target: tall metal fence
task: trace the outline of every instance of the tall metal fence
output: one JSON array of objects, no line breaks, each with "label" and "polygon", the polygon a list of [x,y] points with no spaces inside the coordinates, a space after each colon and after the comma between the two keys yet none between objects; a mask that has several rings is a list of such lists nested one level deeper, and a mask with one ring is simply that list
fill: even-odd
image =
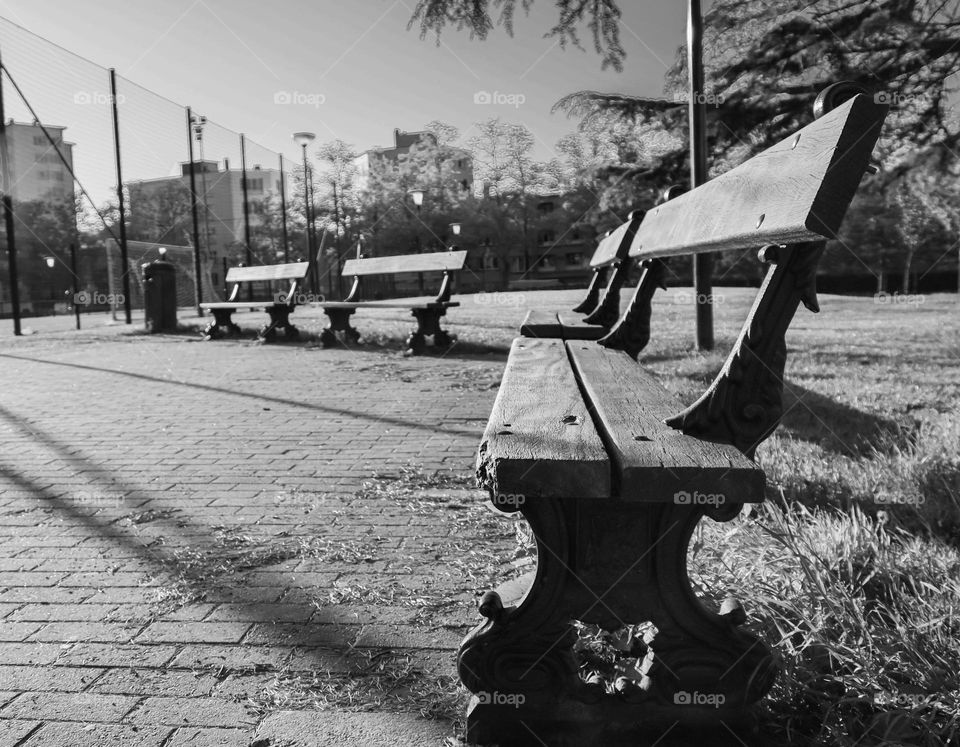
[{"label": "tall metal fence", "polygon": [[22,317],[59,314],[79,306],[85,311],[113,309],[122,319],[142,307],[141,266],[160,257],[161,248],[178,269],[178,301],[182,306],[223,299],[226,268],[240,264],[263,264],[310,259],[318,242],[306,239],[303,166],[188,107],[168,99],[0,18],[0,77],[2,81],[0,148],[4,198],[10,205],[10,220],[0,230],[0,318],[13,318],[17,304]]}]

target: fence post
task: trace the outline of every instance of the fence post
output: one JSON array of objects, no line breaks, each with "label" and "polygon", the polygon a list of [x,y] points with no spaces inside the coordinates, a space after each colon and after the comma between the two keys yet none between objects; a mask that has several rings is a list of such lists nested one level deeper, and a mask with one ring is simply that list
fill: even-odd
[{"label": "fence post", "polygon": [[124,298],[125,323],[132,324],[128,253],[126,231],[126,215],[123,189],[117,96],[116,75],[114,68],[110,68],[109,72],[115,151],[119,221],[119,232],[122,267],[122,272],[121,276]]},{"label": "fence post", "polygon": [[9,279],[11,287],[10,294],[15,336],[21,335],[21,315],[19,295],[12,197],[10,193],[11,187],[11,179],[9,163],[5,111],[3,93],[3,76],[6,71],[0,60],[0,160],[2,160],[2,184],[3,196],[2,200],[7,241]]},{"label": "fence post", "polygon": [[287,226],[287,213],[285,187],[285,181],[284,160],[282,154],[279,155],[280,177],[280,192],[282,217],[282,234],[284,263],[289,263],[289,250]]},{"label": "fence post", "polygon": [[[250,222],[247,176],[246,158],[245,135],[241,133],[240,137],[241,153],[242,185],[243,205],[244,227],[244,236],[246,248],[246,265],[249,267],[253,265],[252,256]],[[253,283],[247,283],[247,291],[248,301],[253,301]]]}]

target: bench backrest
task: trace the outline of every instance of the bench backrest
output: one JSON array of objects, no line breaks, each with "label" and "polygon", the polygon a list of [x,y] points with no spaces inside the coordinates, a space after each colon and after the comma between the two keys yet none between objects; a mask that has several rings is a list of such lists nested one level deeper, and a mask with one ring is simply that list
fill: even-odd
[{"label": "bench backrest", "polygon": [[734,346],[711,387],[693,404],[666,423],[701,440],[732,444],[749,456],[776,427],[782,412],[783,376],[786,358],[785,334],[800,303],[817,312],[816,268],[827,239],[835,237],[856,190],[869,165],[888,107],[875,102],[871,96],[860,94],[833,109],[798,132],[724,174],[647,212],[635,235],[628,255],[643,260],[643,273],[628,308],[600,344],[637,356],[650,338],[651,302],[657,287],[665,287],[666,257],[722,250],[762,247],[761,259],[771,265]]},{"label": "bench backrest", "polygon": [[433,252],[421,254],[398,255],[378,257],[351,259],[344,263],[342,274],[346,276],[365,276],[381,274],[419,273],[435,271],[448,272],[461,270],[465,264],[468,252],[464,250],[453,251]]},{"label": "bench backrest", "polygon": [[271,265],[261,265],[246,267],[233,267],[228,270],[226,277],[226,282],[233,283],[284,280],[301,280],[306,277],[309,267],[309,262],[294,263]]},{"label": "bench backrest", "polygon": [[590,266],[595,269],[608,266],[626,258],[632,242],[624,240],[632,238],[631,227],[634,232],[637,228],[636,224],[644,215],[638,211],[632,211],[629,216],[627,221],[615,229],[608,231],[600,242],[590,262]]},{"label": "bench backrest", "polygon": [[634,238],[629,256],[644,259],[764,246],[770,244],[795,244],[834,238],[868,164],[888,108],[861,93],[784,140],[722,175],[647,212]]}]

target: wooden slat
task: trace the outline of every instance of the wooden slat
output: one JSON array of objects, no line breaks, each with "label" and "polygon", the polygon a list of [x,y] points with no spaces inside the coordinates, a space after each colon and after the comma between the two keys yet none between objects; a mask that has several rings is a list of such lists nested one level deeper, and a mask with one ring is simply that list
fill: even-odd
[{"label": "wooden slat", "polygon": [[308,262],[242,267],[234,267],[229,269],[226,276],[226,282],[231,283],[278,280],[302,279],[306,276],[309,266]]},{"label": "wooden slat", "polygon": [[667,426],[663,419],[682,410],[682,405],[646,370],[622,352],[583,342],[566,343],[576,374],[591,406],[613,464],[618,495],[630,501],[672,502],[680,492],[692,495],[721,496],[728,502],[763,502],[765,476],[762,470],[733,446],[702,441]]},{"label": "wooden slat", "polygon": [[543,309],[531,309],[527,314],[520,327],[520,335],[529,338],[550,338],[557,339],[561,338],[561,327],[558,321],[557,312]]},{"label": "wooden slat", "polygon": [[561,326],[561,335],[564,340],[597,340],[606,335],[609,330],[600,325],[587,324],[583,322],[583,316],[569,311],[562,311],[557,314],[558,320]]},{"label": "wooden slat", "polygon": [[867,166],[888,108],[860,94],[793,135],[728,172],[647,212],[628,254],[641,259],[724,250],[813,241],[834,237]]},{"label": "wooden slat", "polygon": [[466,250],[418,254],[352,259],[345,262],[342,272],[343,276],[360,276],[380,274],[394,274],[416,272],[441,271],[451,271],[463,269],[467,255]]},{"label": "wooden slat", "polygon": [[479,449],[477,467],[485,486],[497,497],[522,495],[525,501],[541,497],[608,497],[610,489],[610,461],[577,386],[562,340],[516,338],[513,343],[500,388]]},{"label": "wooden slat", "polygon": [[257,302],[205,302],[200,304],[201,308],[208,309],[219,309],[232,308],[237,309],[241,308],[252,309],[259,309],[274,305],[274,302],[268,301],[261,301]]},{"label": "wooden slat", "polygon": [[590,263],[591,267],[596,268],[608,265],[627,257],[633,236],[643,215],[641,211],[632,212],[628,221],[622,224],[602,240]]},{"label": "wooden slat", "polygon": [[369,302],[324,302],[319,305],[323,308],[395,308],[414,309],[447,308],[460,306],[460,302],[445,302],[441,303],[431,302],[415,302],[406,303],[391,301],[371,301]]}]

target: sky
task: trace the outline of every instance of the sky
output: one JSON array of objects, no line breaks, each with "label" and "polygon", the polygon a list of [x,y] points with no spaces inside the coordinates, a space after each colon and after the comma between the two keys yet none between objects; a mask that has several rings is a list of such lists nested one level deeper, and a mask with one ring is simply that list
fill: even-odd
[{"label": "sky", "polygon": [[[108,81],[102,68],[113,67],[121,78],[119,98],[125,180],[174,174],[186,155],[184,104],[212,120],[205,137],[206,157],[239,161],[238,131],[257,143],[248,148],[248,164],[274,165],[277,152],[299,159],[292,132],[315,131],[319,142],[340,138],[360,149],[391,145],[393,129],[417,130],[433,119],[454,124],[468,140],[474,123],[496,116],[528,126],[536,138],[536,158],[550,159],[556,140],[575,128],[576,122],[549,110],[565,94],[585,89],[660,96],[665,72],[685,39],[685,3],[650,0],[623,0],[622,42],[627,52],[623,73],[602,69],[587,28],[582,29],[583,52],[542,36],[557,18],[553,0],[536,0],[529,17],[518,11],[513,39],[497,27],[485,41],[470,40],[468,32],[447,28],[437,45],[433,35],[421,41],[418,29],[406,30],[416,0],[163,0],[95,0],[0,0],[0,55],[42,121],[67,127],[67,140],[76,143],[76,169],[91,191],[100,194],[111,181]],[[7,115],[20,121],[32,118],[7,86]],[[92,65],[52,47],[52,43],[91,61]]]}]

